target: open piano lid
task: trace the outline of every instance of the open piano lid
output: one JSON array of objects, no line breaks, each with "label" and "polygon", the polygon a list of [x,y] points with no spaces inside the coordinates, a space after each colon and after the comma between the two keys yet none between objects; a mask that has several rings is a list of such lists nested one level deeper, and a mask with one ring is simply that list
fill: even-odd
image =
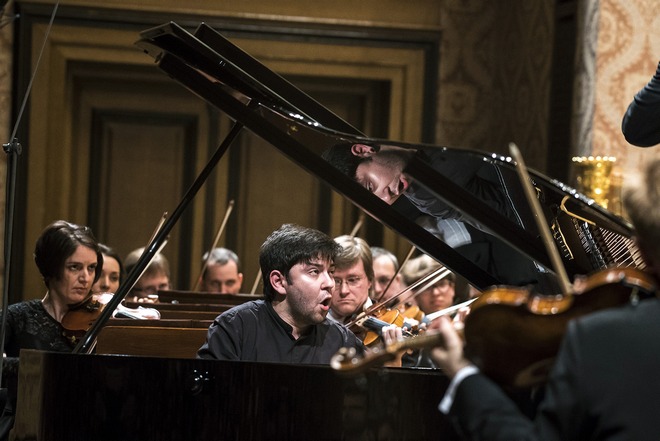
[{"label": "open piano lid", "polygon": [[[536,285],[539,291],[560,291],[511,158],[464,149],[414,144],[368,138],[287,81],[244,52],[207,25],[201,23],[193,35],[173,22],[158,27],[144,31],[136,44],[155,59],[158,67],[193,92],[271,144],[293,161],[313,174],[375,218],[405,237],[419,249],[433,256],[479,289],[501,284],[514,285]],[[569,276],[588,273],[611,265],[642,266],[632,239],[632,227],[622,219],[610,213],[570,187],[530,169],[530,175]],[[405,159],[406,184],[397,181],[404,194],[394,204],[388,205],[338,168],[332,166],[320,154],[331,149],[351,148],[357,144]]]}]

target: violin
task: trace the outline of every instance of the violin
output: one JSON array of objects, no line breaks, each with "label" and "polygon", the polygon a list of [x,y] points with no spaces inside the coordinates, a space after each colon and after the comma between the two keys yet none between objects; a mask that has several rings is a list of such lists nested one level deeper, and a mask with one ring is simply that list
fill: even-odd
[{"label": "violin", "polygon": [[[75,305],[70,306],[68,311],[62,319],[61,324],[64,329],[62,334],[73,344],[77,344],[78,342],[92,326],[112,297],[113,293],[103,293],[89,296],[86,300]],[[160,319],[160,313],[157,309],[140,307],[136,308],[129,308],[120,304],[113,313],[113,317],[118,317],[142,320],[147,319]]]},{"label": "violin", "polygon": [[[535,386],[546,381],[550,368],[559,349],[568,321],[596,311],[623,305],[656,295],[658,287],[656,280],[646,272],[633,267],[618,267],[599,271],[576,282],[574,291],[567,295],[546,295],[535,293],[528,288],[500,286],[486,291],[473,301],[470,313],[465,320],[463,329],[460,333],[465,341],[465,354],[485,374],[502,386],[517,389]],[[378,348],[360,359],[348,350],[339,351],[331,360],[331,367],[345,373],[356,373],[390,360],[403,350],[436,346],[442,342],[441,334],[428,333],[422,336],[397,342],[384,348]]]},{"label": "violin", "polygon": [[70,306],[68,311],[62,319],[61,324],[63,328],[63,335],[73,344],[77,344],[96,320],[105,306],[99,299],[94,296],[90,296],[85,300],[75,305]]},{"label": "violin", "polygon": [[525,288],[501,287],[486,291],[474,302],[464,324],[465,354],[489,377],[500,384],[517,388],[531,387],[543,383],[546,379],[559,347],[569,320],[603,309],[622,306],[641,298],[654,295],[657,288],[656,283],[652,276],[634,267],[617,268],[599,271],[577,282],[573,293],[566,295],[542,295]]},{"label": "violin", "polygon": [[418,331],[416,323],[406,322],[406,317],[395,309],[382,309],[370,314],[364,315],[356,320],[354,327],[366,330],[366,333],[358,331],[356,335],[364,334],[361,337],[366,347],[373,347],[380,339],[380,332],[384,326],[388,326],[393,324],[401,328],[405,326],[411,330],[403,332],[404,337],[409,337]]}]

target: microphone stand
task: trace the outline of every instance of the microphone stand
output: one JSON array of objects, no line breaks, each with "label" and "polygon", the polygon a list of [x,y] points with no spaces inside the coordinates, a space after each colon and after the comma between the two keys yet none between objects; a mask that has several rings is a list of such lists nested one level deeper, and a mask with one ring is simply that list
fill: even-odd
[{"label": "microphone stand", "polygon": [[[11,259],[13,228],[15,213],[15,196],[18,155],[22,154],[22,147],[16,136],[17,131],[22,118],[37,70],[58,9],[60,0],[57,0],[53,8],[44,40],[19,111],[10,138],[10,142],[3,144],[3,149],[7,155],[6,201],[5,212],[4,251],[4,275],[2,301],[2,313],[0,319],[0,353],[3,357],[0,363],[0,415],[4,416],[6,405],[9,398],[8,389],[4,387],[3,374],[5,351],[6,320],[9,303]],[[0,29],[20,17],[16,13],[14,16],[0,21]],[[2,18],[6,2],[3,2],[0,11],[0,18]]]},{"label": "microphone stand", "polygon": [[[2,316],[0,320],[0,353],[4,356],[4,348],[6,321],[9,299],[10,282],[9,277],[11,266],[11,257],[13,230],[16,179],[17,161],[17,157],[22,151],[22,147],[17,138],[13,138],[10,143],[3,144],[3,148],[7,156],[7,167],[5,221],[4,242],[4,259],[5,263],[4,274],[4,282],[2,302]],[[8,395],[7,388],[0,384],[0,409],[4,410]],[[4,361],[0,365],[0,382],[2,381],[2,376]]]}]

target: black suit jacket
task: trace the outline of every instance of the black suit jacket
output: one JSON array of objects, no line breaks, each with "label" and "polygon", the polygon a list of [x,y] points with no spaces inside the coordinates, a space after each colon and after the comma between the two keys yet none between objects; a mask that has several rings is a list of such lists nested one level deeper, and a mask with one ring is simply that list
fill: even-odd
[{"label": "black suit jacket", "polygon": [[632,144],[641,147],[649,147],[660,143],[660,63],[659,63],[655,74],[646,86],[637,93],[627,109],[622,121],[622,131],[627,141]]},{"label": "black suit jacket", "polygon": [[569,323],[566,334],[545,391],[534,422],[523,416],[498,386],[480,374],[468,377],[458,387],[451,413],[459,428],[468,439],[483,440],[628,440],[633,441],[660,440],[660,300],[653,298],[625,307],[598,312]]}]

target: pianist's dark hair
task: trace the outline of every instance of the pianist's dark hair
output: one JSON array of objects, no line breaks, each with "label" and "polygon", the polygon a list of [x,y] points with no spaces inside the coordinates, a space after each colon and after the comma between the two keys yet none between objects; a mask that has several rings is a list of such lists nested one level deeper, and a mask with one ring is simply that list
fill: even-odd
[{"label": "pianist's dark hair", "polygon": [[[363,162],[371,160],[371,158],[365,158],[352,154],[352,147],[358,142],[349,142],[337,144],[325,150],[321,155],[324,160],[344,174],[348,176],[352,179],[355,179],[358,165]],[[370,144],[377,152],[381,146],[378,145],[372,145]]]},{"label": "pianist's dark hair", "polygon": [[299,263],[308,263],[317,258],[324,260],[334,261],[335,256],[340,252],[341,246],[327,235],[317,230],[293,224],[284,224],[278,229],[271,233],[261,246],[259,259],[264,288],[264,296],[267,301],[273,301],[276,294],[270,282],[270,273],[274,270],[280,271],[290,284],[289,272],[292,267]]},{"label": "pianist's dark hair", "polygon": [[37,240],[34,253],[35,262],[47,288],[51,280],[57,280],[62,276],[66,259],[73,255],[80,244],[95,251],[97,256],[97,264],[95,271],[94,283],[98,280],[101,274],[103,262],[102,252],[90,228],[86,226],[82,226],[62,220],[58,220],[52,223],[45,228]]}]

